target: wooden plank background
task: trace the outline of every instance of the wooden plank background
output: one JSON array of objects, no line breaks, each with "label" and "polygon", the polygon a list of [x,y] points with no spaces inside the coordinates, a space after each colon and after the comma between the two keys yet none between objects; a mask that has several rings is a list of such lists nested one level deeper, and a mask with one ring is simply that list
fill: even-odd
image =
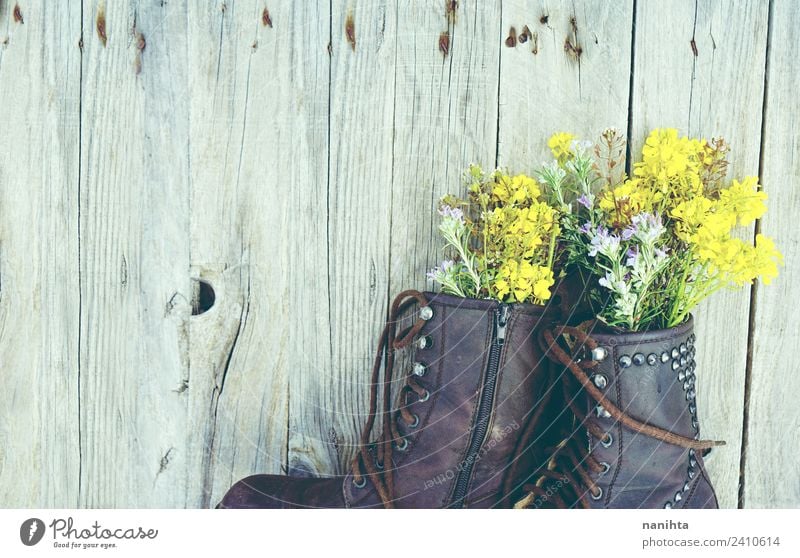
[{"label": "wooden plank background", "polygon": [[64,1],[57,9],[41,0],[0,1],[0,121],[4,135],[0,158],[0,456],[0,504],[4,507],[206,507],[215,504],[234,480],[254,472],[329,475],[345,471],[366,412],[370,363],[390,297],[404,288],[426,288],[424,273],[440,257],[433,213],[439,196],[459,188],[462,170],[471,162],[529,172],[547,156],[543,140],[556,130],[592,135],[611,125],[629,132],[636,150],[651,127],[672,126],[692,135],[723,135],[733,146],[733,174],[760,174],[772,208],[743,238],[762,232],[775,237],[787,260],[782,275],[772,286],[722,294],[698,309],[700,413],[704,436],[728,440],[708,461],[722,507],[797,507],[800,503],[800,440],[798,367],[788,350],[796,345],[800,323],[791,303],[799,297],[797,208],[800,159],[796,140],[800,7],[790,0],[555,1],[335,0],[320,3],[277,0]]}]

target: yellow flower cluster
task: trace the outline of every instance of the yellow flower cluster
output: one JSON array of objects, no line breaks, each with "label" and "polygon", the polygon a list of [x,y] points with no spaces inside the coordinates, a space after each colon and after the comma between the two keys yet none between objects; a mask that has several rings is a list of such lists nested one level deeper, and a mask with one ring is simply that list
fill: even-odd
[{"label": "yellow flower cluster", "polygon": [[[472,165],[467,172],[468,200],[462,200],[451,195],[443,198],[444,215],[457,215],[451,221],[468,233],[461,238],[448,239],[448,245],[457,251],[456,259],[458,264],[439,268],[440,283],[451,292],[457,292],[462,284],[474,285],[475,297],[490,297],[506,302],[529,302],[540,304],[549,299],[554,281],[553,267],[561,214],[545,201],[540,184],[533,178],[524,174],[510,175],[498,170],[492,173],[484,173],[480,167]],[[562,149],[568,150],[572,138],[565,135],[560,144]],[[462,277],[463,272],[470,272],[470,278]]]},{"label": "yellow flower cluster", "polygon": [[505,261],[499,269],[493,287],[498,298],[506,301],[510,294],[515,302],[522,302],[528,300],[531,296],[540,301],[548,300],[551,295],[550,289],[555,283],[552,269],[548,267],[534,264],[527,260],[518,260],[513,259]]},{"label": "yellow flower cluster", "polygon": [[737,223],[748,224],[763,215],[766,210],[766,194],[758,189],[757,177],[747,177],[741,182],[734,180],[729,188],[720,190],[718,199],[713,200],[701,195],[680,203],[670,211],[670,215],[675,221],[675,230],[677,237],[686,242],[701,264],[707,265],[711,275],[719,275],[723,282],[740,286],[749,283],[760,276],[766,285],[777,275],[777,265],[782,262],[782,257],[770,239],[762,235],[758,235],[754,246],[731,236],[731,232]]},{"label": "yellow flower cluster", "polygon": [[572,134],[565,132],[560,132],[551,136],[548,141],[548,145],[554,157],[562,164],[571,157],[572,151],[571,146],[573,140],[577,138]]},{"label": "yellow flower cluster", "polygon": [[554,283],[550,260],[551,244],[560,231],[557,211],[546,203],[540,200],[541,190],[537,182],[527,175],[510,176],[497,172],[489,186],[494,208],[484,213],[484,248],[487,259],[498,271],[489,289],[501,300],[509,298],[514,301],[521,302],[533,297],[536,302],[542,302],[551,298],[550,288]]},{"label": "yellow flower cluster", "polygon": [[[732,181],[726,180],[728,146],[722,138],[700,139],[680,136],[675,129],[655,129],[646,139],[630,176],[622,171],[626,158],[626,140],[617,130],[610,128],[603,132],[598,143],[575,142],[575,136],[565,132],[555,133],[547,143],[557,161],[543,166],[536,175],[544,198],[561,210],[553,230],[562,225],[566,233],[559,239],[567,254],[566,265],[579,268],[599,299],[610,300],[596,315],[610,325],[638,330],[673,326],[682,322],[699,302],[721,288],[745,285],[759,279],[768,285],[784,261],[771,239],[759,234],[754,243],[742,241],[733,232],[737,225],[748,225],[765,214],[767,197],[754,176]],[[547,277],[515,263],[510,255],[521,250],[519,245],[497,252],[505,258],[497,284],[498,291],[513,293],[516,287],[521,293],[536,292],[536,280],[545,286]],[[532,219],[542,229],[533,231],[534,238],[546,238],[549,213]],[[535,242],[529,246],[535,252]]]},{"label": "yellow flower cluster", "polygon": [[494,180],[491,191],[492,199],[501,204],[525,205],[527,202],[537,200],[541,195],[541,191],[538,184],[533,178],[522,174],[511,177],[497,172]]},{"label": "yellow flower cluster", "polygon": [[619,227],[628,225],[632,216],[644,211],[655,213],[666,213],[682,202],[702,195],[709,185],[704,183],[704,178],[713,175],[716,168],[723,164],[727,147],[722,143],[710,143],[706,140],[679,137],[676,129],[656,129],[648,136],[642,149],[642,160],[634,165],[633,177],[614,187],[603,191],[599,196],[599,205]]}]

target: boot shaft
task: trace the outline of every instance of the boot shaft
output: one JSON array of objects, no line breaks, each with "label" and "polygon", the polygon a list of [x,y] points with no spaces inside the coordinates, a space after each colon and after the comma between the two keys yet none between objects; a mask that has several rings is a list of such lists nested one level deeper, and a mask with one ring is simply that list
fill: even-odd
[{"label": "boot shaft", "polygon": [[[549,316],[544,307],[525,304],[504,305],[496,301],[469,299],[425,292],[430,316],[417,337],[410,376],[424,391],[422,396],[409,389],[399,403],[413,416],[410,423],[399,415],[397,423],[400,440],[395,443],[393,457],[395,493],[398,507],[430,508],[453,507],[488,507],[498,505],[504,483],[515,488],[522,480],[513,477],[530,471],[534,464],[534,453],[519,447],[520,440],[544,390],[547,362],[534,339],[539,328],[549,325]],[[360,487],[350,474],[344,483],[345,501],[352,506],[381,505],[370,483]]]},{"label": "boot shaft", "polygon": [[[594,333],[590,335],[600,346],[594,353],[599,364],[591,371],[590,380],[614,404],[632,418],[687,438],[700,439],[696,400],[696,348],[692,317],[682,325],[666,330],[622,334]],[[607,434],[606,438],[592,441],[593,455],[607,470],[595,478],[602,491],[602,498],[592,500],[594,507],[679,507],[691,498],[698,497],[696,484],[699,477],[704,476],[700,452],[664,442],[632,430],[611,418],[606,410],[591,397],[586,397],[586,420],[592,420]],[[717,503],[707,496],[703,506]]]}]

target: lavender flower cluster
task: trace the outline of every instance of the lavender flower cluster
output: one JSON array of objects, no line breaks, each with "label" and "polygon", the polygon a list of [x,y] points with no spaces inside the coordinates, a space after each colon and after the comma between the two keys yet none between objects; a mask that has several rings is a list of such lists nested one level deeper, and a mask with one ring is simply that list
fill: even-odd
[{"label": "lavender flower cluster", "polygon": [[630,225],[617,234],[601,225],[595,226],[588,222],[579,229],[581,233],[587,235],[589,239],[587,255],[595,260],[597,265],[606,272],[599,280],[599,285],[613,293],[615,319],[634,326],[637,309],[644,298],[651,295],[649,288],[668,262],[668,248],[662,247],[666,230],[660,215],[643,212],[633,217]]}]

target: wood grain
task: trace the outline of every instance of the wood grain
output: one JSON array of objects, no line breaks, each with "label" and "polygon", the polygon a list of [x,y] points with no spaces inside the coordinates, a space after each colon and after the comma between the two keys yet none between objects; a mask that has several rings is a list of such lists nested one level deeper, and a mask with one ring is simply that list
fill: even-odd
[{"label": "wood grain", "polygon": [[171,507],[184,505],[187,453],[183,442],[187,428],[184,398],[175,391],[187,374],[185,360],[180,357],[178,332],[165,309],[176,293],[189,293],[188,168],[186,163],[187,113],[186,46],[185,5],[177,1],[160,6],[156,4],[88,2],[84,1],[81,127],[80,256],[80,368],[81,490],[79,504],[86,507]]},{"label": "wood grain", "polygon": [[[545,143],[554,132],[567,131],[593,141],[607,126],[625,130],[628,108],[632,10],[632,2],[606,2],[593,0],[578,3],[566,2],[527,2],[515,1],[503,3],[502,37],[504,44],[501,51],[499,115],[498,164],[516,172],[531,172],[552,157]],[[514,46],[509,46],[512,27],[517,38]]]},{"label": "wood grain", "polygon": [[771,22],[767,92],[762,155],[762,183],[769,197],[769,210],[761,220],[760,232],[774,239],[785,257],[785,267],[780,270],[781,275],[770,285],[757,284],[755,298],[752,343],[752,359],[747,440],[744,476],[744,506],[750,508],[795,508],[800,506],[800,473],[796,465],[800,459],[800,416],[797,411],[799,366],[792,354],[799,343],[800,321],[794,302],[800,295],[800,277],[797,262],[800,257],[800,235],[798,231],[796,210],[800,205],[800,194],[797,187],[800,176],[800,147],[796,132],[800,122],[797,106],[797,92],[800,86],[796,65],[800,52],[796,31],[800,23],[800,13],[794,3],[778,0],[773,3]]},{"label": "wood grain", "polygon": [[0,376],[3,384],[0,394],[0,501],[4,507],[77,507],[81,463],[78,396],[78,313],[79,309],[78,248],[78,156],[80,85],[80,6],[73,3],[58,11],[36,6],[20,8],[25,24],[12,18],[13,3],[4,3],[0,19],[0,99],[3,139],[0,151]]},{"label": "wood grain", "polygon": [[426,272],[443,258],[437,211],[440,198],[448,193],[464,195],[463,173],[471,162],[491,171],[494,165],[497,125],[498,65],[501,41],[498,35],[500,12],[494,3],[460,3],[450,12],[444,2],[426,4],[405,1],[399,5],[399,25],[393,49],[396,53],[395,74],[393,169],[391,184],[391,237],[389,271],[390,295],[408,288],[434,288],[426,279]]},{"label": "wood grain", "polygon": [[330,288],[329,319],[332,366],[330,372],[323,371],[320,387],[324,403],[317,413],[329,428],[333,428],[340,442],[343,466],[351,458],[368,408],[370,370],[377,340],[386,318],[390,243],[392,157],[395,90],[394,71],[396,52],[392,45],[397,32],[397,15],[393,3],[384,1],[332,1],[331,29],[329,208],[328,221]]},{"label": "wood grain", "polygon": [[[689,2],[676,0],[664,2],[638,2],[635,17],[635,40],[631,123],[634,154],[640,151],[645,137],[654,127],[676,127],[683,134],[702,137],[723,136],[732,146],[730,176],[757,175],[763,89],[764,60],[767,32],[767,3],[756,1],[737,3],[735,10],[727,3],[708,1]],[[698,412],[703,438],[726,439],[727,446],[715,449],[706,462],[721,505],[726,508],[737,507],[749,312],[749,291],[719,292],[695,310],[698,353]],[[751,229],[742,231],[742,238],[753,238]]]}]

